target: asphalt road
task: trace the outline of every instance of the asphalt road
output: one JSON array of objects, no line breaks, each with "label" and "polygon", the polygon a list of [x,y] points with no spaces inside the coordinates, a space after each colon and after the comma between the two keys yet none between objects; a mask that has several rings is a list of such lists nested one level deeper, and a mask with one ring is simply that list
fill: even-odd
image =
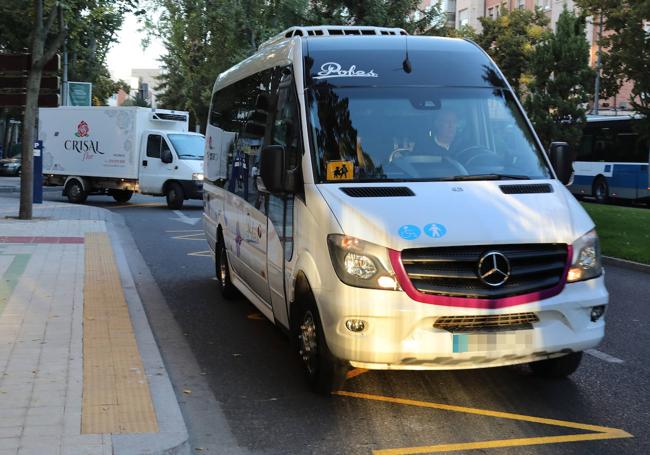
[{"label": "asphalt road", "polygon": [[[131,232],[207,380],[239,446],[250,453],[279,454],[386,454],[426,453],[458,449],[457,453],[591,453],[650,453],[650,330],[650,275],[609,266],[605,275],[611,296],[606,339],[593,355],[585,355],[581,368],[569,380],[549,381],[532,377],[525,366],[450,372],[366,372],[347,380],[343,390],[354,394],[324,398],[311,393],[302,377],[300,365],[287,337],[272,325],[247,300],[222,301],[214,278],[214,264],[201,230],[201,201],[189,201],[179,213],[167,209],[162,198],[135,196],[130,204],[118,205],[107,197],[90,197],[88,204],[106,207],[123,215]],[[46,199],[63,200],[57,193],[47,193]],[[600,428],[591,428],[572,424],[589,424]],[[565,421],[562,425],[544,418]],[[513,413],[520,416],[504,415],[493,412]]]}]

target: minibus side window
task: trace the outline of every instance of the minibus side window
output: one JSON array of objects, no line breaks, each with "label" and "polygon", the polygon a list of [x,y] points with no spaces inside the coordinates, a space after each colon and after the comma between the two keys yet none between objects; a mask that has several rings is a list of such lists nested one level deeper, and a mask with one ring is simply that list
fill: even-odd
[{"label": "minibus side window", "polygon": [[266,70],[244,79],[234,84],[233,108],[230,114],[230,122],[224,122],[230,130],[234,132],[233,140],[222,143],[222,152],[227,153],[226,165],[227,169],[227,189],[245,199],[259,208],[259,195],[256,187],[255,178],[259,170],[259,155],[268,125],[268,108],[270,104],[272,70]]}]

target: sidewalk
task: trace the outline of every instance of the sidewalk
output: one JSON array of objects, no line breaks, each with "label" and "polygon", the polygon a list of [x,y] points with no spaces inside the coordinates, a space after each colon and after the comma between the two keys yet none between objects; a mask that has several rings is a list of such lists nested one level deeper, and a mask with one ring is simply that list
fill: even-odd
[{"label": "sidewalk", "polygon": [[99,208],[58,203],[34,205],[34,221],[22,221],[5,218],[16,215],[18,199],[0,197],[0,455],[45,454],[49,455],[189,453],[188,436],[175,395],[137,293],[120,241],[111,229],[111,212]]},{"label": "sidewalk", "polygon": [[[20,193],[20,177],[16,177],[0,176],[0,193]],[[52,191],[55,192],[61,192],[63,188],[59,187],[43,187],[43,191],[46,192]]]}]

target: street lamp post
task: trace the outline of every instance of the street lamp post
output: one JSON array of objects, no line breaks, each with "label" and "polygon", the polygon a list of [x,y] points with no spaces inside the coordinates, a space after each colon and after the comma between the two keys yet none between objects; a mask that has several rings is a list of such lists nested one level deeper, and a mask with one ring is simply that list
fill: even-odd
[{"label": "street lamp post", "polygon": [[602,52],[601,47],[601,43],[603,27],[602,13],[599,17],[599,31],[598,42],[597,55],[596,70],[595,87],[594,102],[593,113],[598,115],[599,111],[599,96],[600,92],[601,72],[601,56]]}]

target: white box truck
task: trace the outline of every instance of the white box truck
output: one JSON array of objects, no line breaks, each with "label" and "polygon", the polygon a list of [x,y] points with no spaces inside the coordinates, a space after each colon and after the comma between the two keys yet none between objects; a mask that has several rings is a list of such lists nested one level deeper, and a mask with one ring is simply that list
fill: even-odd
[{"label": "white box truck", "polygon": [[108,194],[121,203],[128,201],[134,192],[152,195],[165,195],[169,208],[180,209],[186,199],[202,199],[204,137],[200,134],[188,132],[189,112],[133,107],[57,107],[39,109],[39,137],[43,142],[43,163],[44,185],[49,186],[62,186],[64,195],[73,203],[83,203],[89,194]]}]

